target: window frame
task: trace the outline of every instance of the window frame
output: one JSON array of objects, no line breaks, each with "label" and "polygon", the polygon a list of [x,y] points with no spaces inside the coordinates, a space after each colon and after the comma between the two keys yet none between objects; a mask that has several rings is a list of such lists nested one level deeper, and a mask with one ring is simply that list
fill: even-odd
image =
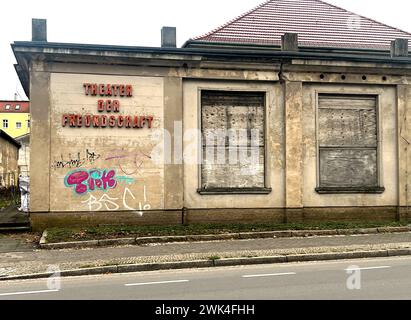
[{"label": "window frame", "polygon": [[[315,129],[316,151],[316,174],[317,184],[315,191],[320,194],[381,194],[385,192],[382,173],[383,171],[383,162],[382,158],[383,150],[383,146],[381,137],[383,136],[382,132],[381,106],[381,92],[363,93],[344,91],[339,93],[337,89],[333,91],[315,91],[315,97],[316,101],[315,106]],[[325,95],[337,97],[355,97],[374,98],[376,103],[375,107],[376,111],[377,140],[376,155],[377,185],[374,187],[322,187],[321,184],[320,156],[319,125],[319,101],[321,95]]]},{"label": "window frame", "polygon": [[[268,124],[267,115],[267,108],[269,100],[269,93],[267,90],[263,90],[244,88],[226,88],[222,89],[213,87],[208,88],[202,87],[197,90],[198,94],[197,98],[198,126],[199,130],[198,145],[199,150],[198,151],[199,162],[198,167],[198,187],[197,192],[201,195],[240,195],[244,194],[255,195],[267,195],[272,192],[272,188],[268,187],[268,180],[267,176],[268,172],[267,163],[268,148],[267,141]],[[227,92],[250,93],[259,93],[264,95],[263,116],[264,122],[263,126],[264,132],[264,165],[263,163],[264,171],[264,187],[242,188],[214,188],[204,189],[202,182],[203,154],[203,143],[202,145],[203,128],[202,97],[204,91],[211,91],[224,93]]]},{"label": "window frame", "polygon": [[17,111],[21,110],[21,105],[20,104],[16,104],[15,106],[15,110]]},{"label": "window frame", "polygon": [[9,127],[9,123],[8,119],[3,119],[2,126],[3,129],[8,129]]},{"label": "window frame", "polygon": [[21,121],[17,121],[16,124],[16,129],[22,129],[22,122]]}]

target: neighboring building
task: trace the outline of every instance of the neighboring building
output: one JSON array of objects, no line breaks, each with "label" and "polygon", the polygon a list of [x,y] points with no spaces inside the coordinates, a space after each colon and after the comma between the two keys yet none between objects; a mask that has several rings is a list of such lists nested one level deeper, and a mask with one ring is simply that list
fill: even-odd
[{"label": "neighboring building", "polygon": [[19,150],[18,165],[19,169],[19,173],[24,176],[29,176],[30,170],[30,134],[25,134],[25,135],[15,138],[16,141],[20,143],[21,146]]},{"label": "neighboring building", "polygon": [[18,142],[2,130],[0,130],[0,191],[6,188],[16,187],[18,184],[18,176],[19,172],[18,167],[18,154],[20,146],[20,143]]},{"label": "neighboring building", "polygon": [[176,48],[175,28],[162,28],[162,48],[47,43],[44,20],[33,20],[33,42],[15,42],[12,46],[17,62],[16,69],[26,93],[30,98],[32,115],[30,175],[31,197],[31,217],[34,229],[57,225],[109,224],[170,224],[208,222],[293,222],[352,220],[368,221],[410,219],[411,191],[410,185],[411,101],[411,60],[408,48],[410,34],[317,0],[271,0],[205,36],[188,41],[183,48]]},{"label": "neighboring building", "polygon": [[27,101],[6,101],[2,100],[4,101],[0,101],[0,129],[4,131],[12,137],[15,138],[26,134],[30,132],[30,103]]}]

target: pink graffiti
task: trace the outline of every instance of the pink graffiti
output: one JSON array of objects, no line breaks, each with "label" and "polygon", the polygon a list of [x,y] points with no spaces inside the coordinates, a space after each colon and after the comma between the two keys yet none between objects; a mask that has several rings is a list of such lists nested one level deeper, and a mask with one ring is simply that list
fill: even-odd
[{"label": "pink graffiti", "polygon": [[106,191],[110,189],[114,189],[117,185],[116,176],[116,172],[110,169],[110,170],[105,169],[103,170],[94,169],[90,170],[79,170],[73,171],[68,174],[65,179],[65,183],[66,187],[74,187],[75,193],[80,195],[97,190],[101,190]]}]

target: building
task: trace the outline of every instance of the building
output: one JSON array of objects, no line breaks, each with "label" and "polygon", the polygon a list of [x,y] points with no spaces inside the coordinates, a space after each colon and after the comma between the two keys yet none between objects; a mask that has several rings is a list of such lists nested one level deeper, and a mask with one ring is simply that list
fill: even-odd
[{"label": "building", "polygon": [[30,173],[30,134],[26,134],[19,137],[15,138],[16,141],[20,143],[21,146],[19,150],[18,163],[19,170],[19,174],[29,177]]},{"label": "building", "polygon": [[30,133],[30,109],[28,101],[0,101],[0,128],[12,137],[14,138]]},{"label": "building", "polygon": [[317,0],[271,0],[206,35],[190,40],[181,48],[176,48],[176,29],[167,27],[162,28],[162,48],[52,43],[47,42],[46,21],[33,19],[33,41],[14,42],[12,46],[17,62],[16,69],[31,104],[31,218],[34,229],[60,225],[133,224],[172,224],[210,222],[294,222],[357,220],[368,221],[390,221],[410,218],[410,155],[411,127],[407,121],[411,116],[411,61],[408,48],[410,34]]},{"label": "building", "polygon": [[18,176],[19,172],[18,167],[18,154],[20,146],[20,143],[18,142],[2,130],[0,130],[0,194],[6,190],[17,187],[18,183]]}]

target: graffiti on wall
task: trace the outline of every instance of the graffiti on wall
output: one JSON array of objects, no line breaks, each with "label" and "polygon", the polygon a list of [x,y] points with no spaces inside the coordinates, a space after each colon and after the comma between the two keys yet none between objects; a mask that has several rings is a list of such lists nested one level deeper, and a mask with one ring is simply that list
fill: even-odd
[{"label": "graffiti on wall", "polygon": [[[146,186],[143,180],[137,187],[135,184],[136,175],[142,175],[144,164],[151,157],[143,152],[139,149],[130,150],[118,148],[105,152],[101,155],[95,152],[86,149],[85,154],[80,152],[74,157],[70,154],[66,158],[61,155],[61,158],[54,162],[53,167],[55,169],[68,168],[73,169],[67,173],[64,179],[65,186],[73,191],[74,195],[83,197],[81,203],[90,212],[103,210],[110,211],[132,211],[142,216],[144,211],[152,210],[152,206],[147,199],[147,193]],[[93,169],[81,168],[95,163],[99,159],[104,161],[104,165]],[[141,190],[136,192],[136,187]]]},{"label": "graffiti on wall", "polygon": [[111,150],[105,159],[107,161],[113,161],[116,166],[118,167],[121,172],[127,176],[135,175],[136,174],[140,174],[145,160],[151,159],[151,156],[141,151],[132,151],[132,152],[121,149]]},{"label": "graffiti on wall", "polygon": [[127,185],[129,185],[133,184],[135,180],[133,178],[125,176],[120,176],[116,177],[116,178],[118,182],[123,182]]},{"label": "graffiti on wall", "polygon": [[99,198],[95,197],[94,195],[90,194],[88,199],[82,202],[82,203],[86,205],[89,211],[98,211],[104,208],[109,211],[119,211],[122,205],[125,210],[135,211],[141,216],[143,215],[143,211],[151,210],[151,205],[147,202],[146,187],[144,185],[144,201],[137,201],[135,196],[129,188],[125,187],[121,198],[113,198],[106,194],[103,195]]},{"label": "graffiti on wall", "polygon": [[82,169],[78,170],[72,171],[67,174],[64,181],[66,187],[73,188],[75,193],[79,195],[83,195],[90,192],[97,190],[101,190],[106,191],[116,188],[117,185],[116,174],[115,170],[111,169]]},{"label": "graffiti on wall", "polygon": [[101,155],[95,152],[88,149],[86,149],[84,153],[79,151],[76,155],[68,154],[68,156],[63,156],[65,155],[61,154],[59,159],[58,159],[53,162],[51,167],[56,170],[56,169],[71,168],[69,169],[76,168],[80,168],[84,166],[85,165],[89,165],[89,164],[93,165],[101,156]]}]

